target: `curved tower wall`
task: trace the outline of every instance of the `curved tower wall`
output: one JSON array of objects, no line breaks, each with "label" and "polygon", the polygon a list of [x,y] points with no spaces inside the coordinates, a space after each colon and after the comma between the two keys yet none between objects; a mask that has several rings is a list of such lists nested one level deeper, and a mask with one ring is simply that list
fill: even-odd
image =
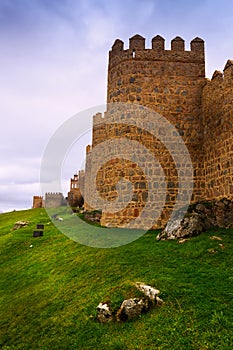
[{"label": "curved tower wall", "polygon": [[[190,43],[190,51],[185,51],[185,44],[183,38],[177,37],[171,41],[171,50],[165,50],[163,38],[159,36],[153,37],[150,50],[145,48],[145,39],[138,34],[129,39],[129,48],[124,50],[124,43],[117,38],[109,54],[107,102],[120,102],[141,104],[159,113],[174,125],[183,139],[189,151],[192,160],[194,171],[194,181],[193,202],[204,198],[205,191],[203,161],[203,134],[201,100],[203,87],[206,83],[205,72],[204,40],[197,38]],[[177,173],[169,153],[156,139],[144,132],[139,134],[136,128],[125,129],[123,125],[112,125],[112,127],[100,123],[101,115],[96,115],[93,120],[93,147],[101,142],[114,137],[127,137],[142,143],[155,154],[163,168],[168,186],[166,204],[158,225],[163,225],[169,217],[175,201],[178,190]],[[98,185],[103,197],[110,200],[115,199],[114,183],[120,179],[117,175],[122,167],[124,177],[134,184],[136,180],[130,176],[135,171],[134,164],[119,163],[111,166],[113,170],[111,174],[112,184],[109,183],[109,172],[102,170],[100,176],[99,183],[108,184],[108,188],[104,185]],[[117,214],[103,214],[102,224],[117,226],[125,221],[138,215],[145,204],[147,184],[144,189],[140,189],[135,195],[137,199],[128,209]],[[142,177],[141,182],[146,181]]]},{"label": "curved tower wall", "polygon": [[204,152],[205,185],[206,189],[205,195],[206,199],[226,198],[233,199],[233,60],[228,60],[223,71],[224,72],[215,71],[211,80],[208,80],[203,90],[202,101],[203,116],[204,136]]}]

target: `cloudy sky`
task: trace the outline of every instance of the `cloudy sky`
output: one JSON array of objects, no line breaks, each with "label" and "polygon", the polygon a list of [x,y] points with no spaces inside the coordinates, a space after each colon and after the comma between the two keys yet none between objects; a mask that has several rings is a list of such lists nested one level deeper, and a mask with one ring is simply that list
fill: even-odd
[{"label": "cloudy sky", "polygon": [[[166,40],[166,46],[168,50],[171,39],[178,35],[186,40],[186,49],[189,49],[189,42],[196,36],[202,37],[206,43],[207,77],[210,77],[215,69],[222,70],[228,58],[233,59],[233,2],[226,0],[123,0],[0,0],[0,106],[1,128],[0,151],[0,212],[31,207],[33,194],[40,194],[40,167],[42,156],[47,144],[58,127],[73,115],[93,106],[106,103],[107,58],[108,52],[116,38],[122,39],[127,47],[129,37],[137,33],[145,36],[147,48],[153,35],[161,34]],[[77,157],[77,163],[67,167],[66,176],[70,177],[80,167],[84,154],[84,149],[79,149]],[[87,142],[90,135],[82,140],[83,145]]]}]

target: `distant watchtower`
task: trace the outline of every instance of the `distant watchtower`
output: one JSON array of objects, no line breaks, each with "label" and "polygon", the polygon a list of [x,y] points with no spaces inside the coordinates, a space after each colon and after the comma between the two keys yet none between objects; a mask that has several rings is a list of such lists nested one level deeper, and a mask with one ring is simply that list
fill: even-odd
[{"label": "distant watchtower", "polygon": [[33,196],[33,204],[32,208],[43,208],[43,197],[41,196]]},{"label": "distant watchtower", "polygon": [[79,176],[78,174],[74,174],[73,178],[70,179],[70,192],[69,190],[68,195],[67,199],[68,203],[71,207],[81,207],[83,204],[83,198],[81,192],[81,191],[83,187],[82,183],[83,179],[82,176],[82,172],[79,172]]}]

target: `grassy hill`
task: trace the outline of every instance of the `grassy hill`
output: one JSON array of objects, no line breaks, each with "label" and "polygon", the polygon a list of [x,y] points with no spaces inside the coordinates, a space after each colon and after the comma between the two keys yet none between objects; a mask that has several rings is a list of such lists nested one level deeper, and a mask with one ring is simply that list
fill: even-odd
[{"label": "grassy hill", "polygon": [[[233,229],[210,231],[183,244],[179,244],[175,241],[156,242],[156,232],[150,231],[133,243],[116,248],[106,249],[91,248],[74,242],[59,232],[50,221],[44,209],[34,209],[26,211],[0,214],[0,255],[1,266],[0,289],[0,348],[14,350],[41,349],[45,350],[66,349],[166,349],[170,350],[233,349]],[[98,302],[111,300],[112,307],[119,305],[124,298],[132,296],[131,283],[137,281],[144,282],[160,289],[165,305],[157,308],[135,320],[126,323],[108,324],[100,324],[95,321]],[[32,232],[38,223],[45,223],[44,237],[32,238]],[[11,232],[14,223],[19,220],[26,220],[30,222],[28,226]],[[222,242],[210,239],[215,234],[222,238]]]}]

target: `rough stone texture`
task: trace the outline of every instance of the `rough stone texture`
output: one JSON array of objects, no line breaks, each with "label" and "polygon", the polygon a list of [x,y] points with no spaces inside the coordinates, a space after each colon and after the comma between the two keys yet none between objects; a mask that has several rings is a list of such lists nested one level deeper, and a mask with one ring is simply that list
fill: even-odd
[{"label": "rough stone texture", "polygon": [[[174,125],[187,146],[192,161],[194,172],[194,183],[192,203],[203,200],[226,198],[232,199],[233,193],[233,61],[228,60],[223,73],[216,71],[213,76],[211,81],[205,78],[205,62],[204,41],[199,38],[192,39],[189,52],[184,49],[184,40],[178,36],[171,41],[171,50],[165,50],[163,37],[157,36],[152,39],[152,49],[145,48],[145,39],[139,35],[130,38],[129,48],[124,50],[124,43],[117,38],[109,53],[107,103],[124,102],[129,104],[139,104],[150,108],[163,116]],[[164,209],[153,228],[164,227],[170,216],[176,200],[179,186],[176,167],[171,155],[161,142],[145,131],[134,126],[117,123],[113,119],[111,124],[101,123],[101,119],[111,120],[109,109],[104,116],[97,114],[93,120],[93,147],[107,140],[123,137],[140,142],[155,155],[162,167],[165,175],[167,186],[167,195]],[[102,226],[113,226],[117,227],[128,223],[140,215],[147,202],[148,184],[145,175],[135,162],[119,159],[110,160],[100,169],[96,182],[100,195],[108,201],[112,201],[117,198],[116,183],[123,178],[133,183],[134,189],[133,199],[124,210],[114,213],[105,211],[101,220]],[[191,220],[183,224],[193,227],[192,231],[201,232],[203,223],[194,214]],[[91,158],[92,148],[88,146],[87,151],[86,174],[91,172],[93,159]],[[85,201],[85,209],[91,209]],[[87,180],[84,188],[88,188]],[[183,171],[190,171],[184,167]],[[149,166],[145,158],[145,164]]]},{"label": "rough stone texture", "polygon": [[127,321],[135,318],[139,316],[143,313],[147,312],[156,305],[161,307],[164,303],[163,300],[158,297],[160,291],[150,286],[136,281],[135,285],[138,290],[144,294],[144,297],[140,298],[132,298],[124,300],[116,313],[113,313],[107,303],[100,303],[97,308],[97,320],[102,323],[105,323],[111,321]]},{"label": "rough stone texture", "polygon": [[157,301],[156,300],[156,298],[160,292],[160,291],[148,285],[142,284],[144,283],[137,282],[136,285],[137,289],[140,291],[153,302]]},{"label": "rough stone texture", "polygon": [[124,300],[121,306],[116,315],[116,320],[119,321],[125,321],[130,320],[140,315],[144,312],[148,311],[149,307],[149,304],[147,299],[143,300],[144,299],[132,298],[134,299],[130,299]]},{"label": "rough stone texture", "polygon": [[[172,41],[171,50],[164,50],[164,39],[160,37],[154,38],[152,42],[153,49],[145,49],[145,40],[139,36],[134,36],[130,41],[129,49],[123,50],[123,48],[114,46],[109,53],[108,82],[108,102],[127,102],[140,104],[156,111],[168,119],[178,129],[190,151],[195,170],[195,175],[198,186],[194,192],[194,200],[200,200],[203,193],[204,181],[200,165],[202,157],[201,141],[203,137],[203,130],[201,126],[201,95],[205,80],[204,44],[201,40],[194,43],[191,51],[184,51],[184,40],[178,37]],[[93,147],[99,143],[109,138],[123,136],[138,141],[155,154],[163,168],[169,188],[165,208],[155,227],[163,226],[169,218],[178,190],[177,174],[172,157],[164,146],[149,134],[132,126],[128,128],[123,125],[98,125],[94,118],[93,125]],[[113,187],[121,170],[124,177],[135,185],[135,200],[124,210],[113,215],[107,212],[102,216],[101,223],[105,226],[119,226],[130,221],[139,215],[145,205],[148,188],[137,190],[135,183],[139,181],[146,183],[145,176],[136,164],[120,160],[111,165],[111,178],[109,172],[103,171],[102,178],[100,173],[99,182],[104,184],[100,189],[107,199],[113,200],[116,193]],[[113,179],[109,184],[109,178]],[[111,164],[106,164],[107,168]]]},{"label": "rough stone texture", "polygon": [[92,212],[87,211],[85,212],[84,213],[84,219],[93,223],[100,223],[101,217],[102,216],[101,212],[95,211],[90,211]]},{"label": "rough stone texture", "polygon": [[100,303],[97,307],[97,320],[101,323],[105,323],[113,321],[113,315],[109,307],[106,303]]},{"label": "rough stone texture", "polygon": [[45,208],[55,208],[60,207],[66,204],[62,193],[45,193],[45,204],[44,202]]},{"label": "rough stone texture", "polygon": [[12,230],[16,230],[26,226],[30,223],[27,221],[17,221],[14,225],[12,229]]},{"label": "rough stone texture", "polygon": [[188,212],[182,221],[178,220],[174,221],[170,225],[168,224],[165,228],[157,237],[158,240],[174,239],[181,238],[196,236],[200,234],[208,229],[213,228],[225,228],[233,226],[233,202],[227,199],[223,199],[218,201],[212,201],[201,203],[191,206]]},{"label": "rough stone texture", "polygon": [[[77,207],[81,207],[84,203],[83,197],[81,193],[79,179],[79,175],[75,174],[73,178],[70,179],[70,190],[68,193],[67,201],[68,203],[72,208]],[[81,185],[82,187],[82,184]]]},{"label": "rough stone texture", "polygon": [[40,208],[44,207],[43,198],[42,196],[33,196],[33,206],[31,207],[36,208]]},{"label": "rough stone texture", "polygon": [[220,71],[213,74],[212,81],[208,80],[203,90],[202,95],[203,124],[204,132],[204,158],[205,180],[205,197],[208,199],[212,199],[224,197],[232,199],[233,195],[233,62],[229,60],[226,64],[223,75]]}]

